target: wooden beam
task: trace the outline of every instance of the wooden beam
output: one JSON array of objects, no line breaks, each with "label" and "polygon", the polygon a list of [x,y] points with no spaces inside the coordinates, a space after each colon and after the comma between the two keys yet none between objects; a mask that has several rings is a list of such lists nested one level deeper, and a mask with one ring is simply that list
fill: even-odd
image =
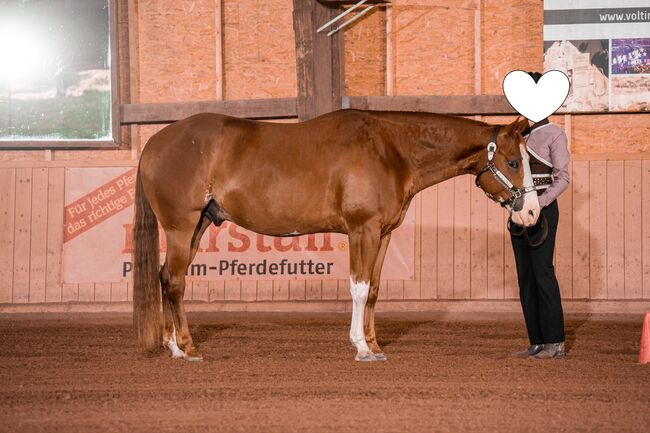
[{"label": "wooden beam", "polygon": [[[327,7],[333,8],[337,8],[346,5],[351,5],[355,4],[359,2],[359,0],[317,0],[318,2]],[[392,2],[389,0],[367,0],[365,4],[389,4]]]},{"label": "wooden beam", "polygon": [[128,104],[122,105],[121,124],[143,124],[170,123],[192,115],[204,112],[220,113],[238,117],[256,119],[290,118],[297,117],[296,98],[277,98],[273,99],[226,100],[168,103]]},{"label": "wooden beam", "polygon": [[324,6],[315,0],[294,0],[293,21],[296,45],[296,64],[298,91],[298,117],[302,120],[307,120],[339,108],[341,104],[341,96],[344,91],[344,67],[343,32],[339,32],[331,37],[326,36],[326,32],[316,33],[317,28],[337,15],[340,9],[332,9]]},{"label": "wooden beam", "polygon": [[408,111],[429,112],[464,115],[489,114],[516,114],[503,95],[462,95],[460,96],[355,96],[347,97],[350,108],[384,111]]}]

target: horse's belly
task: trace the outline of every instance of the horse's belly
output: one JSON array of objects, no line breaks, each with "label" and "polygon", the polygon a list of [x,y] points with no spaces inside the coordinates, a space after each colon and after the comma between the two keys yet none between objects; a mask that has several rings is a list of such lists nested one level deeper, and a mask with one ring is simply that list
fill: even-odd
[{"label": "horse's belly", "polygon": [[340,224],[332,208],[330,199],[325,191],[309,192],[295,185],[287,185],[283,188],[274,187],[270,188],[237,188],[224,192],[221,197],[214,197],[223,211],[225,218],[247,229],[260,233],[277,236],[333,231],[338,231]]}]

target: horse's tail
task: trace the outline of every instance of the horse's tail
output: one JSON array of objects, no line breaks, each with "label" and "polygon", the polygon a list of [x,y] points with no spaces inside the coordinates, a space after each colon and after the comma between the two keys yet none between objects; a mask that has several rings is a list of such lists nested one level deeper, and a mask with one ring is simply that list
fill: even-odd
[{"label": "horse's tail", "polygon": [[157,219],[143,190],[141,175],[138,170],[135,198],[135,218],[133,230],[133,323],[140,345],[147,350],[153,350],[161,345],[161,314],[160,310],[161,296],[159,274],[160,255],[159,250],[159,239]]}]

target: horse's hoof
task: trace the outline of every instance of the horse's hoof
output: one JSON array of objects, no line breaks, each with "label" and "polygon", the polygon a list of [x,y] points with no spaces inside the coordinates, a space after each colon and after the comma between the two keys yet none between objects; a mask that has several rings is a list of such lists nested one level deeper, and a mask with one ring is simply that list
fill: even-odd
[{"label": "horse's hoof", "polygon": [[355,355],[355,360],[359,362],[370,362],[377,361],[376,356],[372,353],[364,353],[366,354],[357,353],[356,357]]},{"label": "horse's hoof", "polygon": [[374,360],[379,361],[386,361],[387,359],[387,357],[382,353],[375,353],[374,355],[376,359]]}]

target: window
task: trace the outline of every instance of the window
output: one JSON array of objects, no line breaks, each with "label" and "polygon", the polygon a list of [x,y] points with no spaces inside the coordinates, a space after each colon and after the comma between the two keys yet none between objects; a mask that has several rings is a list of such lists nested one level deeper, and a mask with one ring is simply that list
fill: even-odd
[{"label": "window", "polygon": [[116,145],[119,132],[119,104],[117,100],[117,34],[115,14],[116,8],[115,0],[1,0],[0,5],[0,147],[22,148],[67,147],[95,147]]}]

